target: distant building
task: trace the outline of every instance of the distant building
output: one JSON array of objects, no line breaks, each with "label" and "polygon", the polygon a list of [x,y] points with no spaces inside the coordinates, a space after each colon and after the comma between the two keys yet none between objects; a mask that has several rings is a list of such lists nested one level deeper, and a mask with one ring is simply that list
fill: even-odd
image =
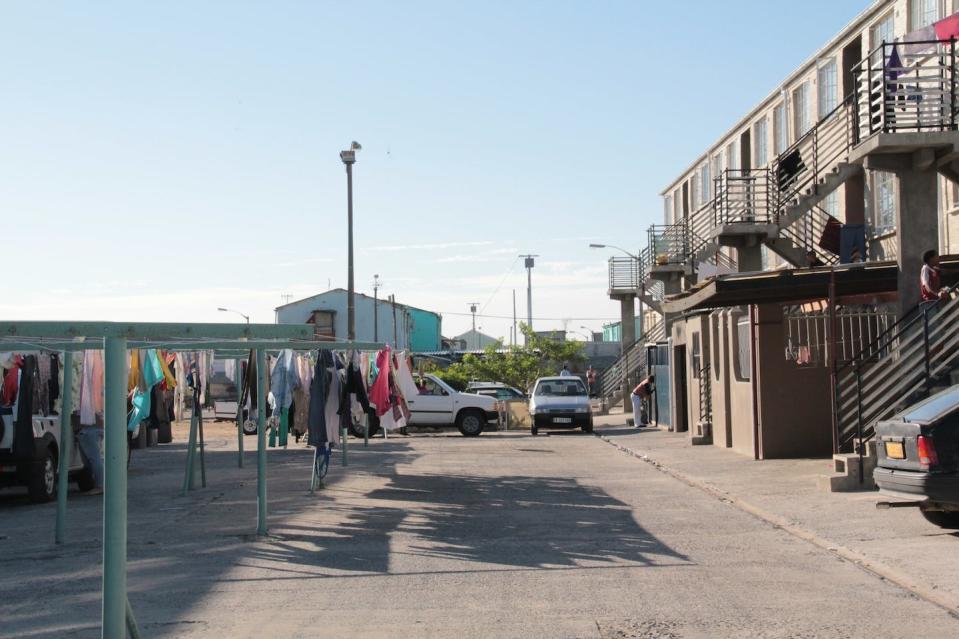
[{"label": "distant building", "polygon": [[[398,303],[394,306],[387,300],[374,298],[360,293],[354,293],[356,341],[377,341],[390,344],[399,350],[410,350],[414,352],[437,351],[442,348],[441,339],[442,317],[436,313]],[[280,306],[275,309],[277,323],[286,324],[315,324],[315,334],[320,338],[347,339],[347,290],[338,288]]]},{"label": "distant building", "polygon": [[496,344],[499,340],[483,333],[471,330],[459,335],[448,339],[450,346],[453,350],[481,350],[492,344]]},{"label": "distant building", "polygon": [[535,331],[535,333],[538,337],[557,342],[566,342],[566,332],[562,330],[551,330],[549,331]]}]

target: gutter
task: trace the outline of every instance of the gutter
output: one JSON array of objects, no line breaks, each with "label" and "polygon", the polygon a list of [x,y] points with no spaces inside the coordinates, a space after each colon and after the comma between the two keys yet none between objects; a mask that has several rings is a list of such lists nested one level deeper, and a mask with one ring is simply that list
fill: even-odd
[{"label": "gutter", "polygon": [[750,346],[751,372],[750,376],[752,397],[753,427],[753,449],[754,459],[759,460],[761,447],[760,442],[761,431],[759,423],[758,384],[757,356],[756,352],[757,336],[756,305],[750,305],[749,310],[750,332]]}]

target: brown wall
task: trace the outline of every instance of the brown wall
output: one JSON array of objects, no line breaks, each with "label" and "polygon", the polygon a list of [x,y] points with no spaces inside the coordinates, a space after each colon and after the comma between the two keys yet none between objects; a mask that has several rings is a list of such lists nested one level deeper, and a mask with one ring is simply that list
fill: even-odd
[{"label": "brown wall", "polygon": [[759,390],[760,455],[763,459],[827,456],[832,452],[831,415],[831,384],[828,366],[800,367],[783,356],[784,338],[781,306],[777,304],[757,305],[757,362]]}]

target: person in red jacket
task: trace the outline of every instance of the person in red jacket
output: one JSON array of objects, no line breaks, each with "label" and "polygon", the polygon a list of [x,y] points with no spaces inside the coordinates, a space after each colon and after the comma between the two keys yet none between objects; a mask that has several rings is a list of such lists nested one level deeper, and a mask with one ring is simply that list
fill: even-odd
[{"label": "person in red jacket", "polygon": [[940,261],[938,251],[931,249],[925,252],[922,257],[924,264],[921,270],[920,277],[920,290],[921,300],[924,302],[940,300],[946,298],[946,289],[941,286]]}]

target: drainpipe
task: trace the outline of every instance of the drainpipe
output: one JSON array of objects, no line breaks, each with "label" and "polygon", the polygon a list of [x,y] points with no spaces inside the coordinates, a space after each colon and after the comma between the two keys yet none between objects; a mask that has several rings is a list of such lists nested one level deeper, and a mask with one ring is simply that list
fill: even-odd
[{"label": "drainpipe", "polygon": [[756,305],[750,305],[749,310],[750,332],[750,354],[751,364],[750,379],[752,395],[754,459],[760,459],[760,448],[759,403],[757,357],[757,320]]}]

